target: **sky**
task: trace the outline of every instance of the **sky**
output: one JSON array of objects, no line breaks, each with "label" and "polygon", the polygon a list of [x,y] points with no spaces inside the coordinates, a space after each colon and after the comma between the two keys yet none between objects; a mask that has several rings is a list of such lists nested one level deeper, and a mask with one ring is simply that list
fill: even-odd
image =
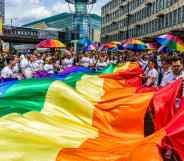
[{"label": "sky", "polygon": [[[64,12],[68,12],[70,11],[68,8],[68,4],[63,1],[65,0],[5,0],[5,12],[6,16],[5,21],[6,24],[10,24],[12,19],[13,26],[14,25],[21,25],[37,20],[54,15]],[[104,4],[108,2],[110,0],[98,0],[94,7],[93,8],[92,12],[97,14],[100,15],[101,8]],[[70,6],[72,10],[73,7],[74,6]]]}]

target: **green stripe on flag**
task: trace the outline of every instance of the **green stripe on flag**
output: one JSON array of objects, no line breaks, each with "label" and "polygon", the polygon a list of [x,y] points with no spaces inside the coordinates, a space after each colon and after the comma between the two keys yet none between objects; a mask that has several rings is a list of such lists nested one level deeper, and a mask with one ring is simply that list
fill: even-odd
[{"label": "green stripe on flag", "polygon": [[47,91],[53,80],[45,79],[31,79],[27,80],[17,81],[17,83],[11,86],[0,98],[0,116],[3,116],[7,114],[15,112],[18,113],[22,114],[31,111],[41,111],[41,108],[42,110],[44,104]]}]

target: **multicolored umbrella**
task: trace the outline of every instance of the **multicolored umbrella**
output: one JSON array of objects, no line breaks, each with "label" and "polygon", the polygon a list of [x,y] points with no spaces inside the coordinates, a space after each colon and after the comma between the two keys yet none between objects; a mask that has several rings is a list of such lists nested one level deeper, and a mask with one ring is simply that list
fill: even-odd
[{"label": "multicolored umbrella", "polygon": [[176,51],[174,49],[165,47],[166,46],[161,46],[158,50],[158,52],[168,53]]},{"label": "multicolored umbrella", "polygon": [[121,42],[117,41],[116,41],[111,41],[110,43],[114,45],[118,45],[116,46],[121,45]]},{"label": "multicolored umbrella", "polygon": [[89,51],[93,51],[97,49],[96,45],[94,44],[90,44],[90,45],[84,48],[84,51],[88,52]]},{"label": "multicolored umbrella", "polygon": [[156,39],[157,42],[161,45],[170,49],[181,52],[184,52],[184,42],[179,37],[172,34],[166,34],[164,35],[158,36]]},{"label": "multicolored umbrella", "polygon": [[36,48],[65,48],[66,47],[63,43],[58,40],[50,39],[46,39],[48,40],[41,41],[38,45],[37,43]]},{"label": "multicolored umbrella", "polygon": [[136,39],[131,38],[126,41],[124,42],[123,43],[124,50],[125,49],[136,51],[142,51],[148,48],[147,47],[147,46],[143,41]]},{"label": "multicolored umbrella", "polygon": [[148,51],[149,50],[157,50],[158,48],[158,44],[156,43],[146,43]]},{"label": "multicolored umbrella", "polygon": [[116,48],[118,46],[116,44],[112,44],[111,42],[109,43],[103,44],[103,48],[109,49]]}]

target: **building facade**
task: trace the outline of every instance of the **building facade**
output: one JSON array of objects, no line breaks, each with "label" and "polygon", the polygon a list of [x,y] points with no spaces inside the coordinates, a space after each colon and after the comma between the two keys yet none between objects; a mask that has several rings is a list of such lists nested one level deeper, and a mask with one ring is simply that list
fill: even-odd
[{"label": "building facade", "polygon": [[108,41],[115,40],[121,41],[131,37],[141,38],[152,37],[162,34],[170,32],[174,32],[178,33],[184,31],[184,0],[113,0],[102,7],[102,20],[101,39],[103,43]]},{"label": "building facade", "polygon": [[79,34],[79,37],[80,39],[85,38],[90,38],[90,23],[89,19],[90,15],[89,16],[89,11],[88,7],[94,5],[96,2],[96,0],[64,0],[69,4],[75,5],[74,6],[74,12],[73,17],[74,15],[73,23],[72,27],[76,29],[74,30],[78,30]]},{"label": "building facade", "polygon": [[[72,22],[76,22],[76,15],[72,13],[61,13],[61,14],[53,16],[37,21],[32,22],[28,24],[24,25],[24,27],[29,27],[35,29],[47,30],[50,29],[54,28],[63,33],[62,37],[62,41],[67,42],[73,40],[79,40],[84,34],[85,36],[86,31],[83,31],[84,28],[79,26]],[[88,30],[89,37],[91,40],[99,42],[100,40],[101,22],[101,17],[95,14],[89,14],[88,17],[89,25],[88,23],[89,32]],[[86,25],[85,21],[84,23],[83,21],[84,19],[80,17],[77,17],[77,21],[81,21]]]},{"label": "building facade", "polygon": [[5,17],[5,0],[0,0],[0,18],[1,16],[4,23]]}]

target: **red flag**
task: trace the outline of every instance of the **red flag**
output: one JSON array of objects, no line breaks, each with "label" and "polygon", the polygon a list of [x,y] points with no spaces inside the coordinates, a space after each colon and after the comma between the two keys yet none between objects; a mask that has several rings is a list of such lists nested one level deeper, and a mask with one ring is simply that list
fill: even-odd
[{"label": "red flag", "polygon": [[[171,145],[175,152],[177,152],[182,160],[184,161],[184,138],[183,140],[184,136],[184,104],[182,103],[181,102],[181,107],[180,109],[170,122],[165,129],[167,133],[167,137],[168,137],[172,145]],[[184,102],[184,98],[182,98],[182,102]]]},{"label": "red flag", "polygon": [[176,112],[176,100],[177,96],[179,93],[181,88],[182,82],[181,80],[178,80],[173,83],[161,89],[156,92],[153,98],[154,112],[154,122],[155,130],[158,130],[162,128],[168,123],[170,122]]}]

